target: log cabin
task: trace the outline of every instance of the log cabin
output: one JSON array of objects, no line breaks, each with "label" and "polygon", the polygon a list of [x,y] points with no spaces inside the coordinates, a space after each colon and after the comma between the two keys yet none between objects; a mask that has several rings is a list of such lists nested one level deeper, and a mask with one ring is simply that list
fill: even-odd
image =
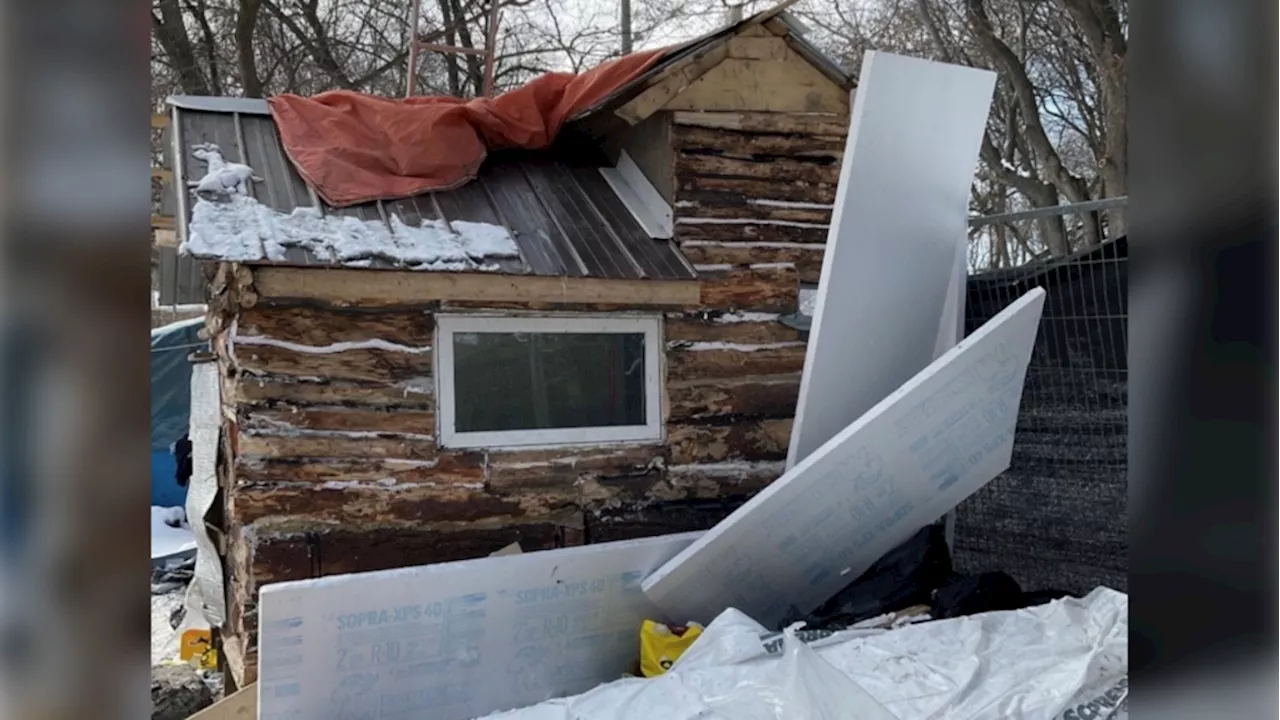
[{"label": "log cabin", "polygon": [[[227,160],[253,167],[252,199],[282,217],[308,211],[337,219],[344,232],[375,225],[495,228],[514,241],[517,253],[478,262],[408,264],[375,252],[333,258],[294,246],[270,260],[237,254],[235,241],[203,255],[209,281],[206,329],[218,361],[223,407],[216,509],[206,520],[222,539],[227,621],[219,633],[230,681],[240,688],[256,679],[256,591],[267,583],[479,557],[515,542],[526,551],[709,528],[783,472],[805,350],[805,336],[787,320],[798,311],[800,289],[817,281],[849,122],[852,79],[804,39],[802,25],[785,13],[771,10],[669,51],[650,71],[571,121],[548,151],[491,153],[476,180],[454,190],[339,209],[327,207],[291,166],[264,100],[180,97],[172,99],[172,168],[182,186],[202,176],[198,148],[216,145]],[[180,235],[185,244],[194,221],[190,194],[179,191]]]}]

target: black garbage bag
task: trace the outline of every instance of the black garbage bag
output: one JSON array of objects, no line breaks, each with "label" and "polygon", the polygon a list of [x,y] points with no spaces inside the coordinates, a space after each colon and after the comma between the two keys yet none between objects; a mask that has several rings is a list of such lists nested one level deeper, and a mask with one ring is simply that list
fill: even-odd
[{"label": "black garbage bag", "polygon": [[176,482],[181,487],[186,487],[189,481],[193,470],[192,459],[192,444],[188,436],[184,434],[175,444],[173,452],[176,458]]},{"label": "black garbage bag", "polygon": [[987,572],[974,575],[955,575],[935,591],[929,615],[934,619],[943,619],[1001,610],[1013,610],[1036,606],[1073,595],[1067,591],[1052,589],[1024,592],[1014,578],[1003,572]]},{"label": "black garbage bag", "polygon": [[924,528],[907,541],[883,556],[865,572],[818,608],[806,615],[792,612],[779,624],[779,630],[797,621],[804,621],[807,629],[842,629],[857,622],[917,605],[930,605],[934,590],[946,583],[952,575],[952,562],[943,527],[939,523]]}]

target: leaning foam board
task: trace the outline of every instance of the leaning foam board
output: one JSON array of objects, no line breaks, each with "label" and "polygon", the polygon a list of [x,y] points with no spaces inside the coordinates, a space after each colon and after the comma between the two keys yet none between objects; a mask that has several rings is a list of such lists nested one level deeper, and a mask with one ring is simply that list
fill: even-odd
[{"label": "leaning foam board", "polygon": [[274,584],[261,589],[259,607],[259,704],[261,720],[327,718],[463,720],[581,692],[617,678],[638,663],[640,625],[645,618],[664,619],[640,589],[640,580],[692,542],[700,533],[682,534]]},{"label": "leaning foam board", "polygon": [[826,246],[787,460],[790,469],[955,344],[956,316],[963,314],[964,282],[954,283],[958,258],[963,264],[969,194],[996,77],[989,71],[872,51],[865,54],[852,105],[851,119]]},{"label": "leaning foam board", "polygon": [[1035,287],[911,379],[645,579],[642,588],[667,615],[685,621],[708,622],[726,608],[735,607],[767,626],[776,626],[790,611],[808,613],[856,578],[885,553],[942,516],[1009,466],[1022,388],[1044,300],[1044,290]]}]

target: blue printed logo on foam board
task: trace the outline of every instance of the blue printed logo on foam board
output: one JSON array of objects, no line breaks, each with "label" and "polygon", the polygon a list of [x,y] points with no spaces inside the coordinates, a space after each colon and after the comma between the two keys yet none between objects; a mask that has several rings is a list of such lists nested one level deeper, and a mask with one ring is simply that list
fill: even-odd
[{"label": "blue printed logo on foam board", "polygon": [[373,691],[379,676],[375,673],[356,673],[345,676],[331,694],[331,700],[335,707],[337,720],[372,720],[376,719],[379,698]]},{"label": "blue printed logo on foam board", "polygon": [[988,392],[997,392],[1013,384],[1019,372],[1018,358],[1014,357],[1007,344],[1001,343],[975,363],[974,370],[977,377],[988,384]]}]

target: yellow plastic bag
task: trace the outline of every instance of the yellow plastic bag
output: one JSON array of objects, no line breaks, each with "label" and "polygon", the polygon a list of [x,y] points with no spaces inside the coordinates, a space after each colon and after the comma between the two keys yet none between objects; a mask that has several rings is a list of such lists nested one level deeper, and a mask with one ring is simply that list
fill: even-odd
[{"label": "yellow plastic bag", "polygon": [[641,671],[644,677],[653,677],[665,673],[679,657],[700,635],[703,629],[700,625],[691,622],[687,627],[673,629],[663,624],[646,619],[642,624],[640,632],[641,652]]}]

